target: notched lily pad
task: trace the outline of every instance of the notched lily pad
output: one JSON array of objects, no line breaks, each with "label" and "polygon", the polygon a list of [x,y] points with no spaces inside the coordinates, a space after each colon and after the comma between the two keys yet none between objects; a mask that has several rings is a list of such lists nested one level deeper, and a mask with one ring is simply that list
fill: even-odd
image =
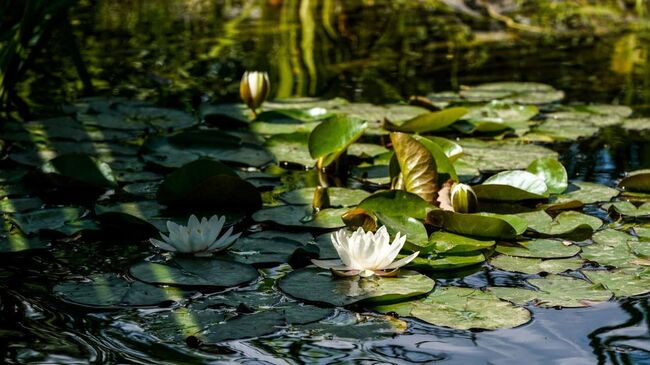
[{"label": "notched lily pad", "polygon": [[164,263],[145,262],[132,266],[129,271],[134,278],[147,283],[168,285],[173,286],[198,286],[221,287],[231,287],[240,285],[255,280],[258,276],[258,271],[251,266],[242,263],[217,259],[191,258],[176,258]]},{"label": "notched lily pad", "polygon": [[498,255],[490,260],[490,264],[499,269],[514,272],[519,272],[527,274],[549,273],[556,274],[571,270],[579,270],[583,265],[583,260],[578,258],[549,259],[545,260],[534,258],[519,257],[507,255]]},{"label": "notched lily pad", "polygon": [[285,226],[311,228],[320,228],[327,229],[340,228],[344,226],[341,216],[347,211],[347,208],[340,208],[336,209],[332,208],[321,209],[319,212],[314,214],[311,206],[282,205],[274,207],[262,209],[253,214],[252,218],[257,222],[271,222]]},{"label": "notched lily pad", "polygon": [[[355,189],[335,187],[329,187],[331,188],[326,188],[330,206],[337,207],[347,207],[357,205],[371,194],[361,189]],[[279,198],[287,204],[298,205],[307,205],[312,204],[313,199],[316,188],[310,187],[290,191],[282,194]]]},{"label": "notched lily pad", "polygon": [[344,306],[359,302],[370,302],[374,303],[398,301],[407,298],[426,294],[434,288],[436,282],[426,276],[413,271],[401,270],[397,277],[382,277],[374,276],[369,278],[351,277],[335,277],[331,272],[313,268],[305,268],[288,274],[278,281],[278,287],[285,293],[292,297],[310,302],[329,304],[335,306]]},{"label": "notched lily pad", "polygon": [[580,252],[580,247],[571,243],[572,242],[547,239],[536,239],[538,240],[520,241],[515,245],[507,244],[498,244],[495,250],[500,253],[518,257],[537,258],[568,258],[574,256]]},{"label": "notched lily pad", "polygon": [[90,307],[103,308],[114,308],[134,306],[156,306],[167,303],[174,303],[188,297],[193,293],[173,288],[163,288],[136,281],[131,283],[114,274],[99,274],[90,276],[86,281],[69,281],[61,283],[55,286],[53,291],[65,301],[73,304]]},{"label": "notched lily pad", "polygon": [[492,330],[517,327],[531,321],[531,314],[527,309],[514,306],[510,303],[501,300],[491,293],[469,288],[451,287],[444,287],[437,289],[426,298],[410,302],[375,307],[374,309],[382,313],[395,312],[403,316],[411,316],[434,325],[448,327],[461,330],[478,329]]},{"label": "notched lily pad", "polygon": [[527,281],[538,289],[532,290],[520,288],[496,287],[489,288],[490,292],[494,293],[499,298],[523,305],[532,302],[537,306],[546,307],[586,307],[603,302],[607,301],[612,297],[612,293],[601,285],[594,285],[584,280],[566,276],[554,275],[550,275],[542,279],[530,279]]}]

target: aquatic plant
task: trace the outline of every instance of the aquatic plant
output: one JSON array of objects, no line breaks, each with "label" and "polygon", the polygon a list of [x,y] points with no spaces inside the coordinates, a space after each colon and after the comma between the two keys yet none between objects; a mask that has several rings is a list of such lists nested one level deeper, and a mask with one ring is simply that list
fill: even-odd
[{"label": "aquatic plant", "polygon": [[323,268],[330,269],[338,275],[347,276],[358,275],[362,277],[395,275],[398,269],[412,261],[420,252],[416,252],[399,260],[395,260],[406,241],[406,236],[397,233],[392,244],[390,244],[390,237],[384,225],[375,232],[370,231],[366,232],[361,227],[350,235],[346,229],[342,229],[331,235],[331,241],[339,256],[340,260],[311,260],[315,265]]},{"label": "aquatic plant", "polygon": [[238,239],[241,233],[233,234],[233,227],[230,227],[226,232],[222,234],[222,229],[226,220],[225,216],[221,216],[213,215],[209,220],[203,216],[200,222],[195,215],[191,215],[186,226],[180,225],[170,221],[166,222],[169,233],[167,236],[162,233],[160,235],[163,241],[151,238],[150,242],[155,246],[163,250],[182,253],[191,253],[197,255],[206,255],[226,249]]}]

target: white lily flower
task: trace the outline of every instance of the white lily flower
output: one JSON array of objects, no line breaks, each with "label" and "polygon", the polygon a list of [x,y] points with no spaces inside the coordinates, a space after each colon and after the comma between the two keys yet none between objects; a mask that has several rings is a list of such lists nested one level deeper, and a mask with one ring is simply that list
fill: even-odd
[{"label": "white lily flower", "polygon": [[336,274],[347,276],[359,275],[365,277],[376,275],[384,276],[398,273],[397,269],[407,264],[417,257],[419,251],[397,261],[395,260],[406,241],[406,235],[397,234],[392,244],[390,244],[390,237],[384,225],[375,232],[366,232],[361,228],[351,234],[344,228],[331,235],[332,243],[340,258],[333,260],[312,260],[313,264],[321,268],[330,269]]},{"label": "white lily flower", "polygon": [[194,215],[190,215],[187,226],[180,225],[170,221],[167,222],[167,227],[169,231],[168,237],[161,233],[162,241],[153,238],[149,240],[153,245],[163,250],[182,253],[193,253],[196,255],[207,255],[211,253],[223,250],[230,246],[242,233],[232,234],[234,227],[230,227],[224,234],[219,237],[225,222],[225,216],[220,216],[214,215],[210,219],[204,218],[199,222],[198,218]]}]

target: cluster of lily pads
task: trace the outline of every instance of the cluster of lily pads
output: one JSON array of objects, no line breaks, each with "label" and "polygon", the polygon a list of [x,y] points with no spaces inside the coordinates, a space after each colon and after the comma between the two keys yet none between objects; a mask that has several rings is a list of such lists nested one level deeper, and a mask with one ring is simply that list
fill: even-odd
[{"label": "cluster of lily pads", "polygon": [[[568,179],[566,170],[546,143],[592,137],[603,127],[617,125],[636,131],[650,130],[650,122],[632,118],[630,108],[612,105],[562,105],[563,93],[547,85],[531,83],[495,83],[413,98],[410,104],[376,105],[341,100],[292,99],[264,103],[247,102],[255,114],[242,104],[204,104],[198,116],[134,101],[114,99],[85,99],[63,108],[60,117],[28,122],[10,122],[3,124],[4,153],[0,207],[6,218],[0,238],[0,252],[11,254],[32,250],[66,250],[66,245],[105,235],[130,237],[144,254],[110,272],[88,272],[81,281],[71,270],[68,278],[51,289],[63,303],[99,310],[164,306],[169,309],[145,314],[139,326],[161,339],[171,341],[192,339],[204,344],[278,333],[332,334],[343,337],[377,336],[402,332],[407,324],[398,318],[413,317],[432,324],[460,329],[491,329],[515,327],[530,321],[529,307],[581,307],[649,292],[650,216],[650,171],[635,171],[621,180],[618,188]],[[332,232],[342,230],[376,233],[389,252],[388,236],[402,249],[397,265],[373,255],[378,270],[358,270],[340,244],[352,233],[340,232],[333,242]],[[483,268],[510,274],[512,281],[480,287],[434,279],[442,276],[459,278]]]}]

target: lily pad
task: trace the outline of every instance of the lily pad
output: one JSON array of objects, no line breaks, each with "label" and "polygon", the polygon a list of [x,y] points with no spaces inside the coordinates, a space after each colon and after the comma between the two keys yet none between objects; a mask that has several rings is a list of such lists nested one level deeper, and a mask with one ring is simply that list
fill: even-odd
[{"label": "lily pad", "polygon": [[252,266],[236,262],[217,259],[191,258],[176,258],[164,263],[145,262],[132,266],[129,271],[134,278],[147,283],[175,286],[199,286],[222,287],[231,287],[240,285],[252,281],[258,277],[258,272]]},{"label": "lily pad", "polygon": [[498,255],[490,260],[490,264],[499,269],[507,271],[529,274],[547,273],[556,274],[571,270],[579,270],[583,265],[583,260],[576,258],[571,258],[553,259],[545,260],[534,258],[519,257],[507,255]]},{"label": "lily pad", "polygon": [[306,252],[309,248],[313,247],[312,253],[312,257],[317,257],[317,247],[311,246],[307,247],[300,242],[286,238],[272,238],[274,239],[244,237],[237,240],[229,249],[229,255],[235,261],[258,266],[262,266],[275,265],[289,262],[291,258],[298,250],[302,250]]},{"label": "lily pad", "polygon": [[644,217],[650,217],[650,202],[644,203],[638,206],[629,201],[619,201],[612,203],[604,204],[602,207],[609,212],[624,216],[625,217],[631,217],[635,218]]},{"label": "lily pad", "polygon": [[509,129],[513,129],[518,136],[528,131],[528,121],[540,112],[538,108],[532,105],[520,105],[494,100],[482,106],[471,108],[470,112],[463,117],[465,124],[458,125],[458,130],[465,133],[472,133],[476,132],[483,133],[491,133],[503,131]]},{"label": "lily pad", "polygon": [[419,115],[408,120],[399,125],[392,124],[392,123],[386,125],[387,129],[404,132],[415,133],[425,133],[437,131],[446,128],[455,122],[469,112],[469,109],[462,107],[454,107],[438,111],[432,112]]},{"label": "lily pad", "polygon": [[78,183],[100,188],[113,188],[117,187],[117,181],[109,165],[103,162],[97,161],[84,154],[63,154],[47,162],[41,167],[41,171],[53,178],[58,177],[58,181],[62,184]]},{"label": "lily pad", "polygon": [[411,271],[401,270],[397,277],[382,277],[374,276],[369,278],[351,277],[337,278],[331,272],[313,268],[307,268],[289,273],[278,282],[278,287],[285,293],[295,298],[311,302],[329,304],[335,306],[344,306],[359,302],[374,303],[396,301],[428,293],[435,287],[435,281],[424,275]]},{"label": "lily pad", "polygon": [[61,208],[53,208],[43,209],[35,211],[23,213],[17,213],[12,215],[12,221],[19,227],[21,231],[27,234],[35,233],[42,230],[57,231],[64,231],[66,225],[72,225],[79,220],[80,220],[84,212],[84,209],[69,207],[65,207]]},{"label": "lily pad", "polygon": [[373,309],[383,313],[395,312],[403,316],[410,316],[437,326],[443,326],[461,330],[478,329],[492,330],[517,327],[531,321],[531,314],[528,310],[514,306],[510,303],[501,300],[491,293],[469,288],[451,287],[443,287],[436,290],[425,298],[420,300],[392,305],[378,306]]},{"label": "lily pad", "polygon": [[629,297],[644,294],[650,292],[650,277],[646,273],[631,269],[621,269],[623,270],[607,271],[598,270],[600,271],[584,270],[583,272],[586,277],[596,285],[601,285],[618,297]]},{"label": "lily pad", "polygon": [[650,247],[650,243],[646,242],[639,242],[638,238],[623,232],[618,231],[611,229],[606,229],[593,235],[594,244],[583,247],[581,257],[604,266],[611,266],[620,268],[633,267],[639,267],[634,263],[638,258],[637,251],[645,251]]},{"label": "lily pad", "polygon": [[505,171],[492,176],[480,185],[477,185],[473,187],[479,199],[497,200],[506,201],[517,201],[529,199],[544,199],[548,197],[548,189],[546,184],[543,179],[539,178],[538,176],[526,171]]},{"label": "lily pad", "polygon": [[599,218],[574,211],[566,211],[562,212],[553,219],[544,210],[527,213],[520,213],[516,215],[523,218],[528,221],[528,228],[542,236],[553,237],[560,237],[571,238],[577,240],[584,240],[590,237],[593,232],[597,230],[602,226],[602,222]]},{"label": "lily pad", "polygon": [[273,222],[285,226],[312,228],[320,228],[327,229],[340,228],[344,226],[341,216],[348,210],[344,208],[335,209],[331,208],[321,209],[318,213],[314,214],[311,206],[282,205],[274,207],[262,209],[253,214],[252,219],[258,222]]},{"label": "lily pad", "polygon": [[495,99],[523,104],[546,104],[561,101],[564,97],[564,92],[555,89],[549,85],[531,82],[495,82],[482,84],[466,88],[459,93],[462,99],[472,102],[490,101]]},{"label": "lily pad", "polygon": [[515,142],[506,140],[502,141],[486,141],[475,139],[463,139],[458,142],[463,148],[464,153],[458,162],[463,161],[470,166],[475,166],[482,172],[496,172],[506,170],[514,170],[525,169],[536,159],[547,156],[557,158],[557,153],[545,147],[528,143]]},{"label": "lily pad", "polygon": [[[347,207],[356,205],[369,196],[371,194],[361,189],[356,189],[333,187],[327,188],[326,187],[330,205],[334,207]],[[310,188],[304,188],[290,191],[282,194],[279,198],[287,204],[298,205],[307,205],[312,204],[313,199],[316,188],[312,187]]]},{"label": "lily pad", "polygon": [[229,168],[217,161],[201,159],[185,165],[167,176],[160,186],[157,195],[157,199],[160,203],[174,208],[195,209],[203,209],[210,208],[216,211],[235,211],[252,212],[261,207],[262,203],[260,194],[254,186],[241,178]]},{"label": "lily pad", "polygon": [[517,245],[498,244],[495,250],[500,253],[518,257],[533,258],[568,258],[574,256],[580,252],[580,247],[569,242],[568,245],[561,241],[549,239],[536,239],[538,240],[521,241],[517,242]]},{"label": "lily pad", "polygon": [[85,281],[68,281],[56,285],[53,290],[55,294],[60,296],[65,301],[74,304],[83,306],[101,308],[114,308],[134,306],[156,306],[167,303],[174,303],[188,297],[193,293],[173,288],[163,288],[136,281],[131,283],[113,274],[99,274],[91,276]]},{"label": "lily pad", "polygon": [[325,157],[322,166],[327,166],[337,159],[346,149],[362,135],[367,126],[362,120],[348,117],[338,117],[323,122],[310,133],[308,146],[311,157],[315,159],[319,159]]},{"label": "lily pad", "polygon": [[408,269],[427,270],[454,270],[469,266],[477,265],[482,263],[486,260],[485,255],[479,252],[473,252],[454,254],[428,254],[420,252],[422,253],[406,266]]},{"label": "lily pad", "polygon": [[566,170],[562,164],[557,159],[547,156],[535,160],[528,166],[527,171],[534,174],[544,180],[548,189],[548,192],[552,194],[561,194],[568,188],[568,178]]},{"label": "lily pad", "polygon": [[29,250],[42,249],[48,247],[48,242],[42,238],[36,237],[28,237],[17,231],[12,231],[8,232],[4,232],[0,234],[0,253],[5,253],[20,252]]},{"label": "lily pad", "polygon": [[619,182],[619,186],[623,188],[628,191],[645,192],[650,192],[650,170],[638,170],[630,173],[626,176]]},{"label": "lily pad", "polygon": [[609,201],[618,195],[620,191],[600,184],[587,182],[572,182],[564,194],[550,197],[549,202],[542,207],[547,210],[555,210],[572,209],[582,207],[583,205]]},{"label": "lily pad", "polygon": [[527,227],[526,221],[514,215],[504,215],[489,213],[482,213],[466,214],[436,209],[429,212],[427,220],[436,226],[443,228],[448,231],[458,234],[486,238],[492,238],[511,239],[524,233]]},{"label": "lily pad", "polygon": [[523,305],[532,302],[537,306],[546,307],[566,307],[571,308],[591,306],[598,303],[607,301],[612,297],[612,293],[601,286],[592,284],[584,280],[566,276],[554,275],[550,275],[542,279],[528,279],[529,283],[537,288],[537,290],[532,290],[519,288],[493,287],[488,290],[493,293],[499,298]]},{"label": "lily pad", "polygon": [[495,241],[491,240],[480,240],[464,236],[442,231],[432,232],[425,246],[412,247],[413,251],[418,250],[423,254],[428,252],[443,253],[448,254],[473,252],[488,249],[495,245]]},{"label": "lily pad", "polygon": [[265,146],[276,162],[289,162],[305,166],[312,166],[316,163],[316,159],[312,158],[309,152],[308,145],[309,135],[301,133],[293,133],[289,134],[281,134],[275,135],[265,141]]},{"label": "lily pad", "polygon": [[425,219],[427,211],[431,206],[419,196],[411,193],[398,190],[391,190],[387,191],[379,191],[374,193],[359,203],[358,207],[366,210],[370,212],[379,212],[391,216],[396,216],[401,215],[421,219]]}]

